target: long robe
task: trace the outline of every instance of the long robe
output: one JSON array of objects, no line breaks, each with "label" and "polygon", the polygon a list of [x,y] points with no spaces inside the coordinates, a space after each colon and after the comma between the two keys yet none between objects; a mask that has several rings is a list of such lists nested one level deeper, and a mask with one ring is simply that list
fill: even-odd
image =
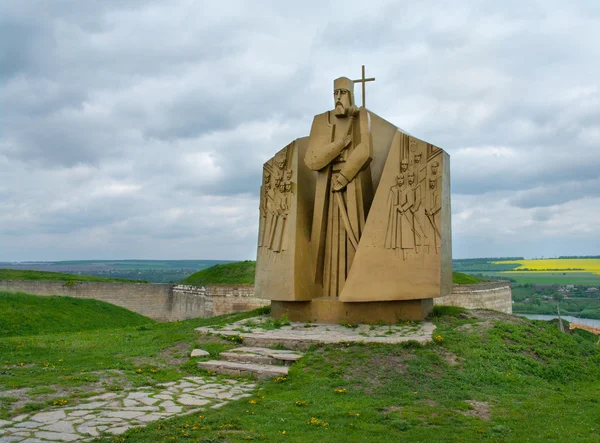
[{"label": "long robe", "polygon": [[414,203],[414,193],[412,189],[405,185],[401,186],[395,185],[390,190],[388,198],[388,205],[389,211],[388,224],[386,232],[385,247],[388,249],[414,249],[415,245],[414,222],[414,218],[412,210]]},{"label": "long robe", "polygon": [[315,283],[322,284],[324,297],[338,297],[349,272],[356,250],[349,238],[345,221],[355,238],[359,242],[366,221],[366,217],[372,200],[372,187],[369,167],[365,164],[363,169],[348,184],[344,190],[333,193],[332,178],[336,176],[356,146],[360,143],[361,131],[366,126],[366,109],[353,124],[348,119],[337,119],[331,111],[315,116],[311,130],[309,141],[309,151],[319,157],[321,148],[335,141],[343,139],[348,133],[348,128],[352,124],[351,133],[353,137],[353,142],[325,166],[318,170],[311,237],[313,276]]}]

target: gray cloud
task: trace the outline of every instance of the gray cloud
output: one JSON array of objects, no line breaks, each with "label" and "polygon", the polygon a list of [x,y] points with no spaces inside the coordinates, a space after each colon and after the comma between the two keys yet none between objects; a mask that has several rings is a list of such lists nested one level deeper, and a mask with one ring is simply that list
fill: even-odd
[{"label": "gray cloud", "polygon": [[475,0],[456,5],[386,2],[375,5],[352,1],[341,8],[320,1],[291,5],[273,1],[223,3],[134,1],[30,1],[3,2],[0,12],[0,260],[83,258],[251,258],[255,255],[258,195],[262,163],[292,140],[308,134],[313,115],[331,108],[331,82],[337,76],[359,77],[361,63],[377,81],[367,86],[369,108],[411,133],[447,150],[452,156],[454,256],[579,254],[596,253],[600,244],[600,124],[600,50],[598,42],[600,7],[593,1],[528,3],[513,1],[497,4]]}]

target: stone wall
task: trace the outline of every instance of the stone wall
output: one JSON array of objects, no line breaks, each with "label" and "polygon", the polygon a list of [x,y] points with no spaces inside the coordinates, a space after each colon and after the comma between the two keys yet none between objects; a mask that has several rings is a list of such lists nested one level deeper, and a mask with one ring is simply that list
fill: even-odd
[{"label": "stone wall", "polygon": [[512,294],[510,284],[505,281],[496,281],[478,284],[466,285],[454,285],[451,295],[434,299],[435,305],[445,305],[458,306],[470,309],[488,309],[512,314]]},{"label": "stone wall", "polygon": [[173,320],[198,317],[190,314],[199,311],[210,313],[201,317],[210,317],[235,312],[249,311],[257,308],[270,305],[270,300],[262,299],[254,297],[254,286],[212,286],[202,287],[183,285],[174,285],[173,290],[174,298],[172,312],[177,318]]},{"label": "stone wall", "polygon": [[224,286],[200,287],[166,284],[84,282],[39,281],[29,280],[22,281],[12,280],[0,280],[0,291],[20,292],[43,296],[54,295],[101,300],[130,310],[159,321],[174,321],[192,318],[205,318],[235,312],[250,310],[260,307],[269,305],[270,301],[253,297],[254,290],[252,286]]},{"label": "stone wall", "polygon": [[[127,283],[81,282],[66,283],[59,281],[22,281],[0,280],[0,291],[21,292],[37,295],[56,295],[101,300],[130,310],[159,321],[174,321],[195,318],[205,318],[233,312],[246,311],[269,305],[271,301],[254,297],[254,287],[250,285],[232,286],[225,285],[201,287],[183,285]],[[436,305],[453,305],[470,309],[481,308],[495,310],[512,314],[512,300],[510,284],[500,281],[471,285],[454,285],[451,295],[433,300]]]}]

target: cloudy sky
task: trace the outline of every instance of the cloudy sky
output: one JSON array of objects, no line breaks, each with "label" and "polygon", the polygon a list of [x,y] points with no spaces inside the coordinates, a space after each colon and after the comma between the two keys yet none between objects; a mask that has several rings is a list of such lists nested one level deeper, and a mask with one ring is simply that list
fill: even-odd
[{"label": "cloudy sky", "polygon": [[416,136],[443,148],[451,154],[454,258],[517,255],[528,257],[600,254],[600,3],[596,1],[506,1],[418,2],[236,1],[7,0],[0,2],[0,261],[86,259],[252,259],[256,254],[258,195],[262,163],[293,139],[308,134],[313,116],[332,107],[332,80],[339,76],[359,77],[361,63],[377,81],[368,85],[368,108]]}]

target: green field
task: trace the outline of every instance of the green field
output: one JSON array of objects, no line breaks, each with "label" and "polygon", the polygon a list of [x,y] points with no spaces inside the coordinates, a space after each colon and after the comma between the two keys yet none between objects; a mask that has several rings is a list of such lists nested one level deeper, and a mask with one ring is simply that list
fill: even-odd
[{"label": "green field", "polygon": [[[98,439],[103,442],[200,442],[282,441],[299,442],[492,441],[594,441],[600,425],[598,402],[600,398],[600,351],[592,335],[584,332],[560,333],[555,323],[531,321],[488,311],[471,314],[458,308],[438,307],[432,319],[437,326],[435,343],[424,346],[412,342],[402,345],[331,345],[311,348],[300,361],[291,367],[289,377],[276,383],[270,380],[259,382],[256,396],[231,402],[222,407],[133,429],[118,437]],[[63,399],[71,406],[90,395],[175,380],[187,375],[203,374],[187,356],[194,347],[206,348],[214,358],[222,351],[237,345],[215,336],[202,336],[194,331],[195,327],[212,324],[216,325],[250,316],[257,312],[233,314],[219,318],[190,320],[181,322],[134,324],[122,319],[118,328],[59,333],[46,329],[39,335],[0,337],[0,390],[29,388],[25,402],[14,396],[0,396],[0,418],[12,417],[24,411],[57,409],[52,400]],[[77,310],[61,307],[71,314],[69,322],[74,329],[87,328]],[[0,312],[9,312],[7,301],[0,299]]]},{"label": "green field", "polygon": [[246,261],[224,264],[218,264],[206,269],[193,274],[180,282],[180,284],[196,285],[199,286],[211,284],[253,284],[255,279],[256,265],[256,261]]},{"label": "green field", "polygon": [[591,286],[600,285],[600,275],[589,272],[555,272],[531,271],[519,273],[513,271],[511,272],[474,272],[475,275],[481,275],[490,279],[509,280],[519,284],[550,285],[565,285],[569,284]]},{"label": "green field", "polygon": [[[255,261],[216,263],[216,261],[143,261],[127,260],[122,262],[114,261],[89,261],[55,262],[56,266],[65,267],[73,266],[79,269],[76,274],[36,270],[0,269],[0,280],[45,280],[68,281],[117,282],[128,282],[137,283],[178,281],[182,284],[196,285],[219,284],[254,284],[256,265]],[[457,272],[453,272],[453,284],[471,284],[486,280]],[[194,273],[178,270],[177,266],[193,266],[199,266],[201,270]],[[99,271],[97,267],[101,265],[111,266],[112,271]],[[101,276],[101,275],[125,275],[132,278],[127,279]],[[51,269],[55,264],[45,265],[44,266]],[[149,280],[141,280],[141,276],[146,276]],[[114,271],[118,268],[122,268],[126,271]],[[88,272],[93,275],[86,275],[81,272]],[[186,276],[183,280],[179,280],[182,276]]]},{"label": "green field", "polygon": [[232,261],[214,260],[78,260],[74,261],[40,262],[0,263],[0,267],[15,270],[24,270],[54,272],[78,275],[102,277],[113,279],[127,279],[157,283],[177,282],[198,271],[219,264],[228,263]]},{"label": "green field", "polygon": [[456,284],[464,285],[481,283],[487,281],[486,279],[458,272],[453,272],[452,275],[453,279],[453,283]]},{"label": "green field", "polygon": [[82,275],[76,275],[63,273],[40,271],[6,269],[2,268],[0,271],[0,280],[41,280],[64,281],[109,282],[143,283],[148,283],[144,281],[125,279],[111,278],[94,276]]},{"label": "green field", "polygon": [[23,336],[64,332],[73,332],[97,329],[109,329],[118,327],[147,325],[155,323],[153,320],[123,308],[102,301],[56,296],[47,296],[43,297],[20,293],[4,292],[0,291],[0,337],[13,336]]}]

